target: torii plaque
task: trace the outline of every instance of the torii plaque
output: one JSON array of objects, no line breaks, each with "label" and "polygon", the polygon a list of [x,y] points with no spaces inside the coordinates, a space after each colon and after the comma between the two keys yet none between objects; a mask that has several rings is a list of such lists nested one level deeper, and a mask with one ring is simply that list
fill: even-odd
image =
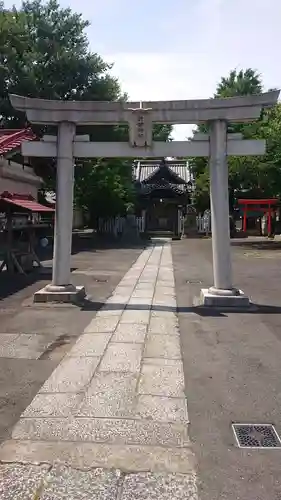
[{"label": "torii plaque", "polygon": [[151,112],[153,108],[144,108],[141,100],[139,108],[128,108],[128,110],[132,112],[128,119],[129,127],[129,137],[131,146],[136,147],[142,147],[144,148],[151,147],[152,143],[152,128],[153,128]]}]

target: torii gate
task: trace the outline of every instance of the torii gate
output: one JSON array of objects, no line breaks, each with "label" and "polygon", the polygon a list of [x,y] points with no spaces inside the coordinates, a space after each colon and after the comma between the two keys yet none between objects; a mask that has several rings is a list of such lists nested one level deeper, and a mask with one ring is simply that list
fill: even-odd
[{"label": "torii gate", "polygon": [[[27,142],[22,144],[22,155],[29,157],[57,157],[57,193],[53,272],[52,283],[35,294],[34,300],[38,302],[57,301],[72,301],[85,294],[84,287],[74,287],[71,283],[70,261],[71,253],[74,173],[74,159],[80,157],[198,157],[202,156],[210,158],[210,190],[212,221],[212,238],[214,285],[210,288],[201,290],[201,304],[208,306],[244,306],[249,304],[249,298],[233,287],[232,278],[229,225],[228,182],[227,155],[261,155],[265,153],[265,140],[243,140],[240,134],[227,134],[227,122],[248,122],[259,118],[262,108],[272,106],[277,102],[279,91],[272,91],[259,95],[219,99],[176,101],[126,102],[100,102],[56,101],[10,95],[11,103],[15,109],[25,112],[30,123],[58,125],[58,136],[44,136],[40,142]],[[192,124],[207,122],[210,134],[196,134],[193,141],[153,142],[152,137],[153,124]],[[129,123],[129,142],[90,142],[88,136],[75,136],[76,125],[115,125],[121,123]]]}]

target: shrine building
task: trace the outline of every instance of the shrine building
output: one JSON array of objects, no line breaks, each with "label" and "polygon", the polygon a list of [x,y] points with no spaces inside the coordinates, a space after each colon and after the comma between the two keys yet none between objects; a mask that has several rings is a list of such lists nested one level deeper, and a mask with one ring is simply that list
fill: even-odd
[{"label": "shrine building", "polygon": [[190,205],[193,183],[193,179],[186,160],[169,159],[143,160],[134,162],[134,174],[137,192],[137,215],[145,217],[145,232],[150,233],[169,234],[173,236],[178,236],[180,229],[180,222],[186,211],[186,206]]}]

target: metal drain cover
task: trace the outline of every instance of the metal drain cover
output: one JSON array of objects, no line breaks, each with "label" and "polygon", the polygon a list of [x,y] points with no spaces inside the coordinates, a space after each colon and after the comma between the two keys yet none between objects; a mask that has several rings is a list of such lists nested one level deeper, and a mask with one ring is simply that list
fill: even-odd
[{"label": "metal drain cover", "polygon": [[233,430],[238,446],[241,448],[257,448],[255,449],[265,448],[269,449],[276,448],[281,448],[281,441],[274,426],[271,424],[243,424],[237,423],[232,425]]}]

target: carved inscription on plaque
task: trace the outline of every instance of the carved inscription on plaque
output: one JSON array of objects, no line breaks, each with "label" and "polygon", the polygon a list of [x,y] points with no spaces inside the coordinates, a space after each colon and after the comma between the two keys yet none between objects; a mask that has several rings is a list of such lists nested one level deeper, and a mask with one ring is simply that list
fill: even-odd
[{"label": "carved inscription on plaque", "polygon": [[150,112],[152,108],[143,108],[140,102],[140,107],[135,109],[129,108],[130,114],[128,118],[129,128],[129,132],[130,144],[135,147],[150,147],[152,144],[152,117]]}]

